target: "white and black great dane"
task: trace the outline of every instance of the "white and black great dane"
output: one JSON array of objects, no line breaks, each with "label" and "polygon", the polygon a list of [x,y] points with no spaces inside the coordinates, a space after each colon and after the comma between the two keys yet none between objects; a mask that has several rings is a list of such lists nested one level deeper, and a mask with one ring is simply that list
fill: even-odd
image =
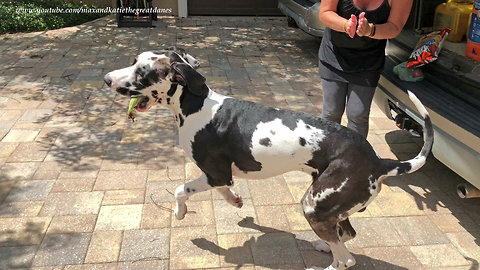
[{"label": "white and black great dane", "polygon": [[312,182],[301,201],[305,217],[321,240],[313,242],[316,249],[333,253],[333,262],[327,269],[345,269],[354,265],[356,261],[345,246],[344,242],[353,238],[356,234],[348,219],[353,213],[363,210],[379,193],[384,178],[414,172],[424,165],[433,145],[433,129],[428,113],[416,96],[409,92],[410,98],[424,119],[424,144],[419,154],[411,160],[401,161],[380,158],[369,143],[357,133],[338,124],[330,122],[308,114],[264,106],[260,104],[217,94],[205,84],[206,79],[194,69],[199,66],[195,58],[176,48],[161,51],[141,53],[131,66],[108,73],[104,78],[107,85],[122,95],[142,98],[135,110],[142,112],[156,105],[162,105],[168,108],[175,117],[179,132],[179,143],[186,153],[204,173],[199,178],[179,186],[175,191],[176,207],[174,212],[177,219],[183,219],[187,211],[186,201],[192,194],[216,188],[231,205],[242,207],[242,199],[230,189],[233,184],[233,176],[250,179],[263,179],[291,171],[302,171],[312,176]]}]

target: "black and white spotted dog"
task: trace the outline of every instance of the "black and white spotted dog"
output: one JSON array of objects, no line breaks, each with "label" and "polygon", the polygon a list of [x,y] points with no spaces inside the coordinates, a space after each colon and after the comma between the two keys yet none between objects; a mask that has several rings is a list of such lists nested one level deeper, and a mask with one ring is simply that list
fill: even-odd
[{"label": "black and white spotted dog", "polygon": [[110,72],[105,77],[105,82],[114,90],[125,96],[141,96],[142,100],[137,106],[137,111],[146,111],[154,105],[165,105],[175,116],[179,132],[179,144],[204,173],[201,177],[178,187],[175,192],[176,204],[175,217],[182,220],[187,212],[186,201],[192,194],[216,188],[228,202],[237,207],[242,207],[242,199],[229,188],[233,185],[233,176],[250,179],[263,179],[291,171],[302,171],[312,176],[312,183],[301,201],[305,216],[314,231],[322,240],[314,242],[315,247],[320,250],[333,253],[333,263],[326,269],[345,269],[354,265],[355,260],[343,243],[354,237],[355,232],[347,218],[354,213],[363,210],[379,193],[382,181],[387,177],[414,172],[424,165],[433,143],[433,129],[428,113],[419,100],[410,92],[410,97],[425,120],[425,143],[417,157],[407,161],[399,161],[379,158],[370,144],[358,134],[340,125],[306,114],[262,105],[221,95],[211,90],[205,83],[206,79],[195,70],[196,62],[193,57],[183,57],[173,50],[156,52],[144,52],[138,56],[132,66]]}]

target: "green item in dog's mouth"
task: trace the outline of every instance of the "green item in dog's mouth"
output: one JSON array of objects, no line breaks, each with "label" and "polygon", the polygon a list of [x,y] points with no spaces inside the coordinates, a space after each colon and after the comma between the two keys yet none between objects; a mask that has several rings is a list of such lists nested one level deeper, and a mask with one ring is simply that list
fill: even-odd
[{"label": "green item in dog's mouth", "polygon": [[133,122],[135,118],[135,109],[137,105],[141,102],[142,98],[143,97],[134,97],[130,99],[129,108],[128,106],[127,116],[128,116],[130,120],[131,118]]}]

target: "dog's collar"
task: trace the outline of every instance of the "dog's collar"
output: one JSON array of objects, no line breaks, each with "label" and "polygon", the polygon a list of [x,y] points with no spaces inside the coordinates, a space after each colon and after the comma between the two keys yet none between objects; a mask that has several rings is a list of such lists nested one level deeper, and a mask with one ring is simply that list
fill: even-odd
[{"label": "dog's collar", "polygon": [[179,84],[177,83],[179,82],[175,83],[172,82],[171,86],[167,93],[168,96],[173,96],[175,93]]}]

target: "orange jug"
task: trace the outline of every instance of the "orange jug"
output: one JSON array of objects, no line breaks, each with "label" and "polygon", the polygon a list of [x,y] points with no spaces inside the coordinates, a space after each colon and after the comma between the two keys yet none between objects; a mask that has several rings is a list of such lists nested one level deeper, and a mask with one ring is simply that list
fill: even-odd
[{"label": "orange jug", "polygon": [[472,10],[469,31],[467,36],[467,40],[466,55],[467,56],[475,60],[480,62],[480,18],[479,14],[480,6],[480,0],[475,0],[474,6]]}]

